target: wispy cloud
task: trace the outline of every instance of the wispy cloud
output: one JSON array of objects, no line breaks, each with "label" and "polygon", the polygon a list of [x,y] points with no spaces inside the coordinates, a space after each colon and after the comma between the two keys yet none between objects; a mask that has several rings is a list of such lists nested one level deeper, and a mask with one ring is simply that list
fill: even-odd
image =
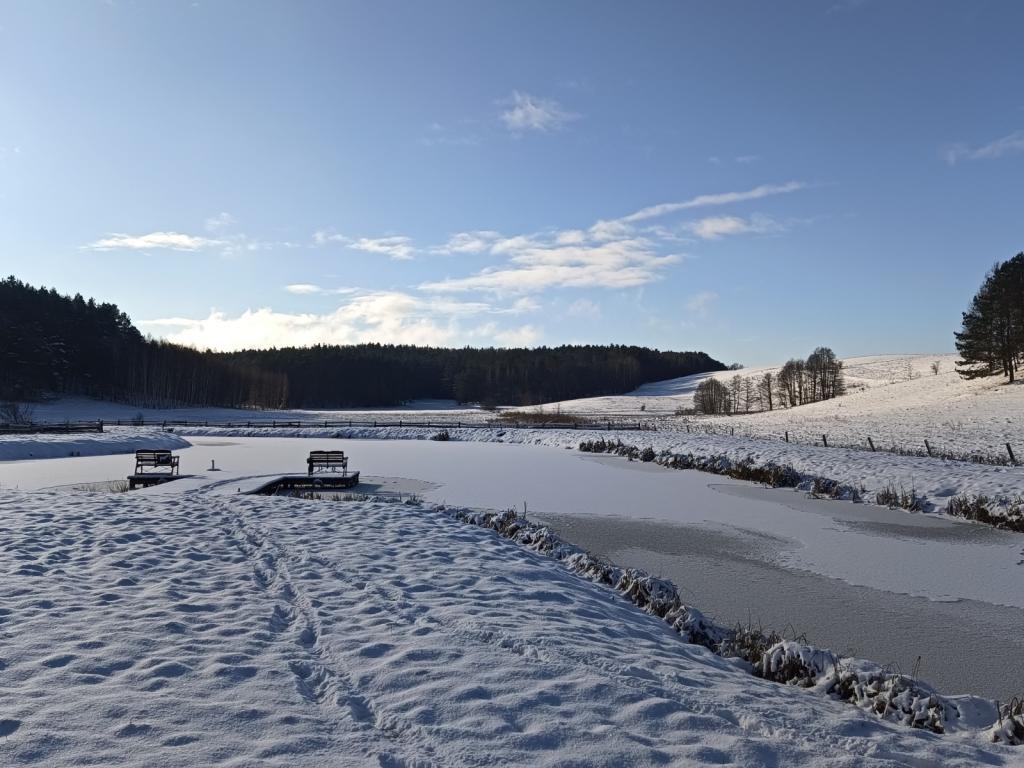
[{"label": "wispy cloud", "polygon": [[444,245],[436,247],[430,250],[435,253],[446,254],[476,254],[481,253],[489,249],[493,243],[502,237],[500,233],[488,230],[476,230],[478,231],[462,232],[452,235]]},{"label": "wispy cloud", "polygon": [[122,250],[144,250],[167,249],[181,251],[196,251],[206,248],[221,245],[223,241],[174,232],[157,231],[142,235],[132,235],[121,233],[111,233],[104,237],[82,247],[86,249],[99,251]]},{"label": "wispy cloud", "polygon": [[130,250],[141,251],[164,249],[189,252],[218,250],[223,257],[232,257],[247,253],[275,248],[293,248],[299,246],[295,243],[284,241],[263,241],[241,232],[231,232],[237,223],[233,216],[225,211],[205,219],[204,228],[210,236],[189,234],[172,231],[157,231],[139,235],[113,233],[81,247],[88,250],[101,251]]},{"label": "wispy cloud", "polygon": [[560,245],[550,236],[546,241],[539,238],[512,238],[494,244],[492,253],[504,253],[510,257],[507,266],[486,269],[472,276],[423,283],[421,289],[433,292],[489,291],[497,293],[538,292],[553,287],[596,288],[625,288],[639,286],[659,279],[664,268],[677,262],[680,257],[674,254],[659,255],[649,241],[643,238],[624,239],[608,242],[593,242],[577,245]]},{"label": "wispy cloud", "polygon": [[411,238],[404,236],[391,236],[379,238],[360,238],[348,244],[349,248],[366,252],[383,254],[394,260],[410,260],[415,256]]},{"label": "wispy cloud", "polygon": [[513,307],[495,307],[487,303],[457,301],[440,297],[423,298],[401,292],[372,292],[355,297],[328,314],[300,314],[276,312],[270,308],[248,310],[234,317],[214,310],[205,319],[167,318],[143,321],[141,325],[163,330],[171,341],[196,347],[227,351],[278,346],[307,346],[319,343],[338,344],[381,342],[441,346],[471,344],[532,345],[542,337],[542,330],[533,325],[505,326],[489,318],[512,313]]},{"label": "wispy cloud", "polygon": [[359,289],[350,287],[332,288],[324,288],[315,284],[301,283],[285,285],[284,290],[294,295],[344,295],[356,293]]},{"label": "wispy cloud", "polygon": [[1016,130],[1005,136],[1001,137],[981,146],[973,147],[963,144],[953,145],[946,150],[946,158],[949,165],[954,165],[961,160],[977,160],[996,159],[1008,155],[1024,152],[1024,130]]},{"label": "wispy cloud", "polygon": [[701,207],[723,205],[759,199],[775,195],[785,194],[801,190],[808,186],[805,182],[791,181],[786,183],[776,185],[770,184],[762,185],[746,191],[699,195],[687,201],[654,205],[642,209],[619,220],[626,223],[632,223],[662,216],[683,210]]},{"label": "wispy cloud", "polygon": [[459,251],[485,254],[505,259],[504,263],[487,267],[470,276],[428,281],[420,285],[421,290],[438,293],[482,291],[496,293],[536,293],[552,288],[628,288],[642,286],[661,279],[667,268],[685,257],[674,249],[684,239],[680,233],[711,241],[729,235],[775,233],[785,231],[786,225],[760,213],[747,218],[736,216],[719,216],[668,225],[648,224],[652,219],[705,206],[720,206],[793,192],[807,187],[804,182],[792,181],[784,184],[762,185],[749,190],[702,195],[681,202],[653,205],[618,219],[600,220],[587,229],[568,229],[503,237],[494,232],[459,233],[437,249],[444,253]]},{"label": "wispy cloud", "polygon": [[558,130],[580,116],[563,109],[559,103],[552,99],[539,98],[520,91],[513,91],[512,96],[502,102],[509,107],[500,114],[500,119],[508,130],[514,133],[522,133],[527,131],[548,132]]},{"label": "wispy cloud", "polygon": [[727,216],[709,217],[682,224],[683,229],[702,239],[709,240],[716,240],[728,235],[749,234],[772,234],[785,231],[786,225],[767,216],[756,214],[748,218],[733,216]]},{"label": "wispy cloud", "polygon": [[204,225],[207,231],[213,233],[219,233],[231,228],[237,224],[237,220],[230,214],[226,212],[221,212],[213,216],[207,218]]},{"label": "wispy cloud", "polygon": [[334,244],[340,245],[354,250],[385,255],[394,260],[410,260],[414,258],[415,250],[412,239],[406,236],[389,236],[373,238],[367,237],[350,237],[329,229],[315,231],[312,238],[315,246],[324,246]]}]

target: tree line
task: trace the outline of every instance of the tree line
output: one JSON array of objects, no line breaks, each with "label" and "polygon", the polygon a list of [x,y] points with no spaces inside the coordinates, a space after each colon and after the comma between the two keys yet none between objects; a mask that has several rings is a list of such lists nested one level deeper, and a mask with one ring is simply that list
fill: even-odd
[{"label": "tree line", "polygon": [[1016,373],[1024,362],[1024,251],[1004,262],[996,264],[987,274],[980,288],[963,314],[961,331],[955,333],[955,345],[962,359],[957,362],[957,371],[963,377],[969,379],[997,375],[1006,376],[1010,382],[1015,381]]},{"label": "tree line", "polygon": [[768,371],[757,377],[736,374],[727,383],[715,378],[704,379],[695,389],[693,404],[694,412],[709,415],[727,415],[788,408],[837,397],[845,393],[843,364],[829,347],[818,347],[804,360],[794,358],[788,361],[777,371]]},{"label": "tree line", "polygon": [[445,399],[495,405],[522,405],[627,392],[645,382],[725,369],[723,365],[702,352],[672,352],[625,345],[543,347],[535,349],[462,348],[452,349],[383,344],[272,349],[225,353],[198,350],[144,337],[117,305],[32,287],[12,277],[0,282],[0,400],[28,400],[51,395],[81,394],[140,405],[181,405],[274,408],[325,408],[395,406],[417,399]]}]

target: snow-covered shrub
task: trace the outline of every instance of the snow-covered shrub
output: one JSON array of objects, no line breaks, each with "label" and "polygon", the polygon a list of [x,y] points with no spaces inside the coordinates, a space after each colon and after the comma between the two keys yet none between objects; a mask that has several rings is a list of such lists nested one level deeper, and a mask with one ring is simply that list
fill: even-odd
[{"label": "snow-covered shrub", "polygon": [[450,434],[447,429],[442,429],[441,431],[433,435],[430,439],[433,441],[448,441],[451,439]]},{"label": "snow-covered shrub", "polygon": [[824,676],[835,672],[837,659],[831,651],[791,641],[783,640],[766,649],[762,654],[759,664],[755,665],[755,672],[763,678],[787,684],[805,687],[812,687],[821,681]]},{"label": "snow-covered shrub", "polygon": [[912,727],[943,733],[949,720],[960,717],[957,708],[923,684],[907,676],[889,671],[871,662],[850,659],[842,660],[830,651],[791,641],[781,641],[765,651],[759,664],[755,665],[755,673],[764,678],[786,684],[818,688],[831,695],[874,713],[880,717]]},{"label": "snow-covered shrub", "polygon": [[946,510],[949,514],[980,522],[1000,528],[1024,532],[1024,499],[1017,497],[1012,499],[1005,497],[989,497],[983,494],[972,496],[966,494],[952,497],[948,502]]},{"label": "snow-covered shrub", "polygon": [[639,457],[642,462],[650,462],[654,461],[656,454],[652,447],[647,447],[642,450]]},{"label": "snow-covered shrub", "polygon": [[891,508],[899,508],[916,512],[924,511],[925,499],[916,494],[916,490],[912,487],[908,490],[901,485],[897,487],[892,483],[888,483],[884,488],[876,492],[876,503],[882,506],[887,506]]},{"label": "snow-covered shrub", "polygon": [[999,709],[999,720],[992,728],[990,732],[993,741],[1019,746],[1024,744],[1024,698],[1015,697],[1010,704]]}]

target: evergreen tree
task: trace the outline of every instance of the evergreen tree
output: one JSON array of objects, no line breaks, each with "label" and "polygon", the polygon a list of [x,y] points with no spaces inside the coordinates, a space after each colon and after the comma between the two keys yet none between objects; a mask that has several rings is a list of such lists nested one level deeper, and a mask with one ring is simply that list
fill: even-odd
[{"label": "evergreen tree", "polygon": [[964,378],[971,379],[995,375],[1006,375],[1011,383],[1015,380],[1016,371],[1024,360],[1024,253],[1019,253],[1008,261],[996,264],[987,274],[981,286],[962,316],[962,329],[955,333],[955,345],[962,359],[957,362],[957,371]]}]

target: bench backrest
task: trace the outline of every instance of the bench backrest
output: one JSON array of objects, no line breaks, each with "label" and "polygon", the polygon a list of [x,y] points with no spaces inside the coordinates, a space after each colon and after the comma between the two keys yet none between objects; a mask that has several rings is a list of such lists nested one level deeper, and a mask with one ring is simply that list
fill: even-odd
[{"label": "bench backrest", "polygon": [[340,462],[345,461],[345,455],[343,451],[311,451],[309,455],[308,461],[312,463],[331,462]]},{"label": "bench backrest", "polygon": [[150,463],[159,464],[170,463],[173,457],[170,450],[163,449],[147,450],[143,449],[135,452],[136,461],[140,463]]}]

